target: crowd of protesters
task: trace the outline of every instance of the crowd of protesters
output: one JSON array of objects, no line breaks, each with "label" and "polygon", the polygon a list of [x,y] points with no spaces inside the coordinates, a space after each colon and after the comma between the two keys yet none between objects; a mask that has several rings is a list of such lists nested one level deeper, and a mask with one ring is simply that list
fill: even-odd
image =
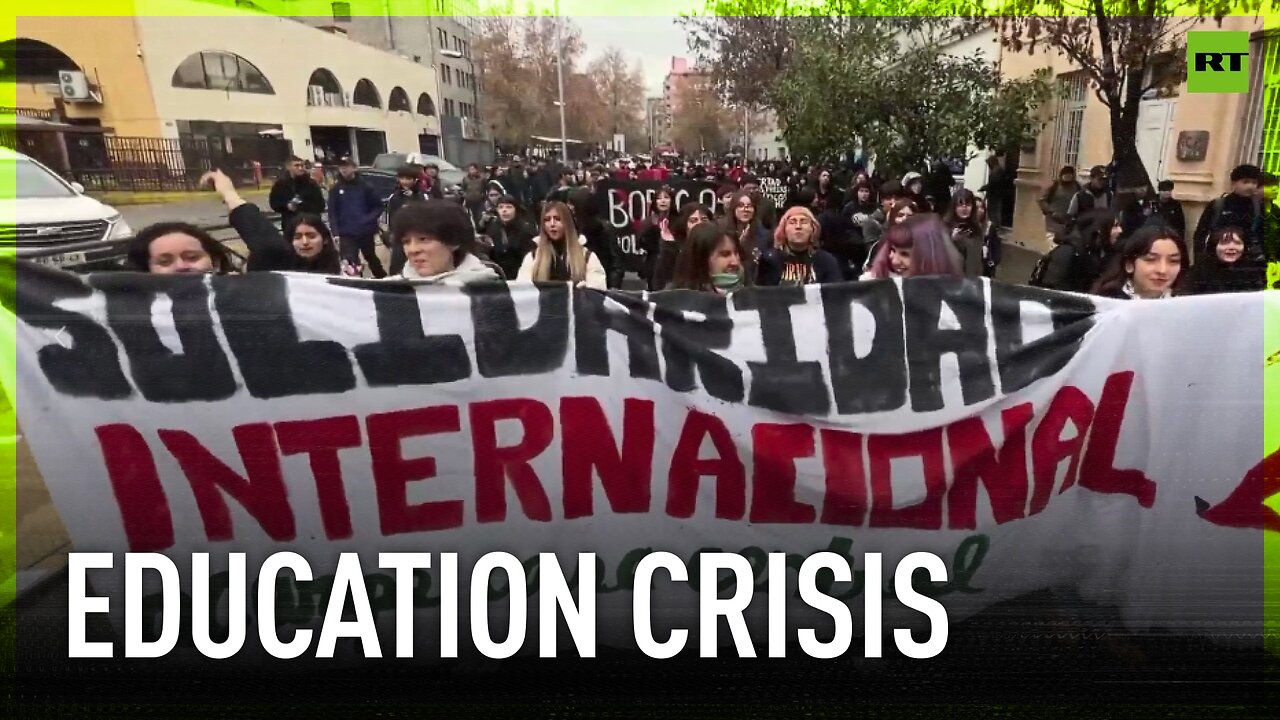
[{"label": "crowd of protesters", "polygon": [[[597,207],[601,180],[645,180],[661,184],[634,231],[645,258],[638,272],[649,290],[680,289],[725,293],[748,286],[786,286],[913,276],[994,277],[1002,256],[999,215],[1009,206],[1013,189],[998,160],[991,163],[990,181],[976,192],[957,185],[949,165],[941,161],[894,179],[871,175],[858,165],[728,161],[706,164],[677,159],[658,162],[579,162],[572,166],[539,159],[528,164],[513,158],[485,169],[471,165],[461,186],[448,199],[435,167],[408,165],[398,170],[396,191],[382,198],[363,182],[354,164],[345,160],[327,198],[296,158],[270,192],[269,204],[282,218],[278,229],[256,207],[240,198],[224,174],[213,172],[207,178],[227,203],[231,223],[250,251],[244,271],[279,270],[462,282],[483,280],[562,281],[599,289],[622,287],[626,269],[615,230]],[[1183,294],[1248,291],[1265,287],[1267,258],[1277,259],[1264,242],[1263,225],[1273,226],[1280,212],[1274,203],[1275,177],[1243,164],[1230,173],[1231,190],[1209,204],[1191,234],[1171,180],[1160,180],[1154,192],[1120,209],[1109,167],[1093,166],[1082,184],[1073,167],[1064,167],[1038,201],[1051,251],[1042,257],[1026,282],[1035,286],[1121,298],[1157,298]],[[232,256],[204,231],[181,223],[162,223],[139,232],[129,259],[134,269],[152,272],[232,272]],[[680,180],[708,181],[717,188],[712,208],[691,201],[677,208],[677,193],[667,184]],[[785,188],[785,203],[762,191],[762,177],[772,189]],[[374,245],[379,236],[390,252],[385,269]]]}]

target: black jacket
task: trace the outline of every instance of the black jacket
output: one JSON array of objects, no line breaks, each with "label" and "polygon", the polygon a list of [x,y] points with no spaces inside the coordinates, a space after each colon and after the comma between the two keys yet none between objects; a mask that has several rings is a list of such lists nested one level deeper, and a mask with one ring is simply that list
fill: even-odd
[{"label": "black jacket", "polygon": [[[807,259],[809,278],[788,278],[787,276],[795,272],[794,268],[803,268],[806,263],[801,261],[802,256],[796,256],[787,249],[770,248],[761,253],[757,270],[757,284],[761,286],[779,286],[786,279],[789,284],[831,283],[840,282],[844,279],[838,260],[828,252],[819,249],[811,250]],[[788,272],[789,266],[793,267],[792,271]]]},{"label": "black jacket", "polygon": [[495,218],[487,223],[480,231],[492,241],[490,259],[500,267],[508,280],[515,280],[522,262],[526,254],[533,251],[536,246],[535,239],[538,233],[533,226],[517,217],[510,223],[504,223],[499,219]]},{"label": "black jacket", "polygon": [[386,201],[386,211],[388,222],[393,218],[396,212],[408,202],[425,200],[425,196],[417,189],[406,191],[402,188],[397,188]]},{"label": "black jacket", "polygon": [[1200,294],[1248,292],[1263,290],[1265,283],[1265,266],[1259,262],[1252,262],[1242,259],[1232,265],[1225,265],[1215,257],[1206,257],[1192,267],[1191,294]]},{"label": "black jacket", "polygon": [[1255,197],[1245,197],[1232,193],[1227,193],[1209,204],[1202,213],[1194,235],[1194,247],[1192,251],[1198,262],[1204,256],[1209,238],[1214,231],[1223,227],[1232,226],[1240,228],[1244,234],[1246,260],[1261,261],[1264,254],[1262,200]]},{"label": "black jacket", "polygon": [[[292,217],[300,213],[309,213],[323,216],[326,206],[323,193],[319,185],[307,174],[296,178],[287,174],[274,183],[268,198],[271,209],[280,214],[282,227],[287,227]],[[301,200],[297,210],[291,211],[288,207],[289,202],[296,197]]]},{"label": "black jacket", "polygon": [[250,272],[261,271],[290,271],[309,272],[336,275],[341,273],[340,257],[331,241],[326,243],[325,248],[317,258],[309,261],[296,256],[291,243],[285,240],[279,229],[266,219],[257,204],[247,203],[238,207],[229,214],[229,222],[249,249],[249,259],[245,269]]}]

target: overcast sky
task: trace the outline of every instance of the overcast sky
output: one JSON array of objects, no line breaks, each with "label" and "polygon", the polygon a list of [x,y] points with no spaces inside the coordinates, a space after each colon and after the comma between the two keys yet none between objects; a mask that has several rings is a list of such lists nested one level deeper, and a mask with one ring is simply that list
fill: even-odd
[{"label": "overcast sky", "polygon": [[596,17],[572,16],[572,20],[581,30],[586,46],[585,61],[589,62],[602,55],[611,45],[620,50],[630,63],[641,60],[646,83],[646,97],[660,96],[663,82],[672,56],[692,58],[688,50],[684,33],[673,17]]}]

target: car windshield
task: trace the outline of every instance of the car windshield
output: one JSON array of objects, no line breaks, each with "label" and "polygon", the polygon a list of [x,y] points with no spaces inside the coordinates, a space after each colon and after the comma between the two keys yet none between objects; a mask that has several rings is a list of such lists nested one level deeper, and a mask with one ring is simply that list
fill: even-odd
[{"label": "car windshield", "polygon": [[16,172],[16,194],[18,198],[51,198],[74,197],[75,193],[65,184],[47,170],[25,158],[0,160],[0,172],[8,173],[11,166]]},{"label": "car windshield", "polygon": [[406,155],[394,153],[389,154],[381,154],[375,157],[372,167],[376,169],[381,169],[394,171],[406,163]]}]

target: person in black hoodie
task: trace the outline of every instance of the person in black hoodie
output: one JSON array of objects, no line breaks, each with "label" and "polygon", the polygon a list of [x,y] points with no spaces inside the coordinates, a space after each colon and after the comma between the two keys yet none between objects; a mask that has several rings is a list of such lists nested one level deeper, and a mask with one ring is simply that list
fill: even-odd
[{"label": "person in black hoodie", "polygon": [[1079,292],[1088,292],[1108,264],[1125,237],[1123,221],[1113,213],[1094,213],[1088,236],[1076,233],[1054,235],[1055,247],[1036,265],[1030,285],[1052,289]]},{"label": "person in black hoodie", "polygon": [[1192,269],[1191,294],[1249,292],[1265,289],[1265,266],[1260,262],[1245,257],[1244,232],[1239,228],[1227,226],[1216,230],[1211,234],[1205,254]]},{"label": "person in black hoodie", "polygon": [[322,190],[306,171],[303,160],[297,157],[291,157],[288,162],[287,173],[276,181],[271,188],[268,199],[270,208],[280,214],[281,227],[288,225],[292,216],[299,213],[324,214],[326,205]]},{"label": "person in black hoodie", "polygon": [[618,255],[616,237],[612,227],[601,221],[597,214],[594,193],[588,188],[577,188],[568,191],[569,203],[574,215],[574,221],[578,234],[585,239],[587,249],[596,256],[606,272],[607,284],[610,289],[620,288],[626,269]]},{"label": "person in black hoodie", "polygon": [[[841,210],[849,233],[848,252],[848,279],[854,279],[860,275],[866,260],[869,246],[866,228],[880,210],[880,205],[876,198],[875,191],[866,175],[855,179],[853,187],[846,193],[845,202]],[[878,231],[874,239],[879,239]],[[879,217],[883,220],[883,212]]]},{"label": "person in black hoodie", "polygon": [[537,229],[519,216],[519,209],[517,199],[510,195],[504,195],[497,199],[495,215],[485,215],[485,221],[480,230],[491,242],[490,257],[502,270],[506,279],[515,279],[525,255],[535,248],[534,238],[538,235]]},{"label": "person in black hoodie", "polygon": [[1174,181],[1166,179],[1159,182],[1157,196],[1151,206],[1151,214],[1160,218],[1181,236],[1186,237],[1186,223],[1185,216],[1181,202],[1173,198]]},{"label": "person in black hoodie", "polygon": [[[411,202],[423,202],[427,199],[422,192],[420,183],[421,173],[417,165],[403,165],[397,172],[397,188],[386,201],[386,223],[388,228],[400,208]],[[390,251],[388,271],[391,276],[399,276],[407,261],[402,244],[391,241],[389,232],[383,235],[383,241]]]},{"label": "person in black hoodie", "polygon": [[1231,172],[1232,192],[1223,195],[1207,206],[1201,216],[1193,238],[1194,251],[1198,262],[1207,255],[1209,239],[1214,231],[1224,227],[1236,227],[1244,232],[1245,258],[1256,262],[1264,257],[1263,218],[1263,199],[1257,194],[1263,178],[1261,170],[1255,166],[1246,164],[1237,167]]}]

